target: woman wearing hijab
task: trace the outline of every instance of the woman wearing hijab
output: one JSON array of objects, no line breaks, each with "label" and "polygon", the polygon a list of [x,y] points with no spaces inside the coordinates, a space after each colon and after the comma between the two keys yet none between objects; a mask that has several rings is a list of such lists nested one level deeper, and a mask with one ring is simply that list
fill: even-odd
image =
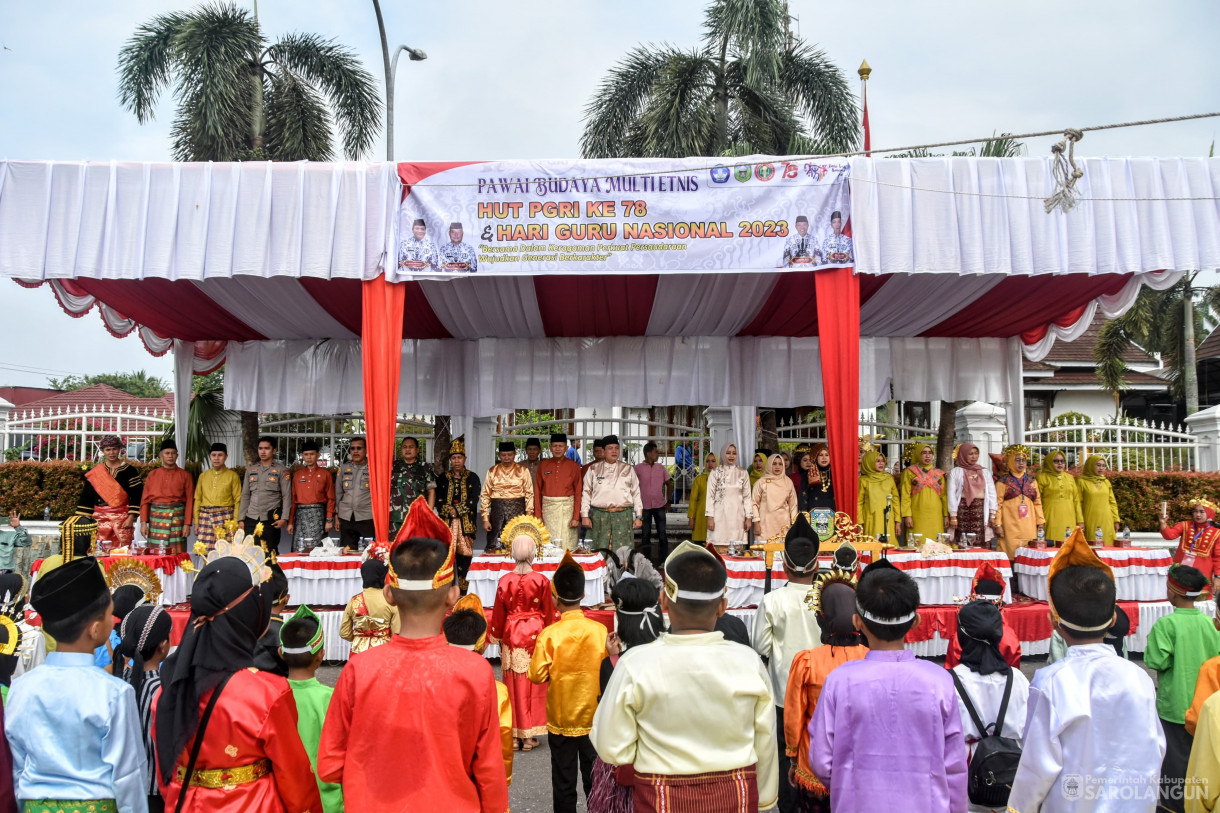
[{"label": "woman wearing hijab", "polygon": [[1077,526],[1083,526],[1083,515],[1080,500],[1080,494],[1075,479],[1067,470],[1066,456],[1061,450],[1051,450],[1043,459],[1042,465],[1036,479],[1041,498],[1047,539],[1063,542]]},{"label": "woman wearing hijab", "polygon": [[801,510],[813,512],[820,509],[826,509],[833,513],[836,509],[835,505],[834,490],[831,474],[830,456],[828,446],[822,442],[813,446],[809,453],[810,466],[808,470],[806,489],[801,494]]},{"label": "woman wearing hijab", "polygon": [[722,447],[717,466],[708,477],[706,515],[707,519],[708,541],[715,544],[726,545],[734,541],[744,541],[747,536],[747,530],[753,518],[753,505],[750,479],[746,471],[738,465],[738,450],[736,444],[730,443]]},{"label": "woman wearing hijab", "polygon": [[[997,734],[1020,742],[1024,728],[1029,690],[1029,682],[1020,669],[1011,668],[1000,653],[999,644],[1003,631],[1000,609],[992,601],[978,600],[964,605],[959,612],[957,636],[962,648],[961,662],[951,670],[956,679],[959,709],[969,761],[979,740],[986,734]],[[988,728],[996,721],[1007,688],[1010,693],[1001,731],[979,732],[962,697],[964,693],[980,719]],[[994,808],[970,803],[969,810],[976,813],[1005,810],[1005,806]]]},{"label": "woman wearing hijab", "polygon": [[782,536],[795,518],[798,511],[798,502],[796,493],[791,480],[787,475],[783,459],[779,454],[773,454],[768,458],[766,468],[763,475],[754,485],[752,496],[756,540],[766,542]]},{"label": "woman wearing hijab", "polygon": [[906,534],[919,534],[932,540],[947,529],[948,517],[947,478],[944,472],[935,467],[935,448],[930,442],[916,441],[909,448],[909,465],[900,476],[901,512]]},{"label": "woman wearing hijab", "polygon": [[169,655],[172,624],[170,615],[162,606],[143,604],[126,614],[121,625],[121,641],[114,651],[116,663],[127,663],[126,668],[120,672],[125,680],[132,686],[137,700],[141,728],[148,769],[149,786],[147,791],[149,813],[161,813],[164,809],[164,802],[161,796],[156,775],[155,739],[153,725],[153,704],[161,685],[160,664]]},{"label": "woman wearing hijab", "polygon": [[808,729],[823,686],[829,673],[843,663],[864,658],[868,651],[863,638],[854,627],[853,616],[856,612],[854,572],[839,571],[822,575],[815,581],[810,606],[821,632],[820,646],[797,653],[792,662],[785,694],[783,731],[781,737],[787,754],[793,762],[791,780],[796,787],[798,810],[802,813],[817,813],[830,810],[829,792],[813,773],[809,763],[810,741]]},{"label": "woman wearing hijab", "polygon": [[691,530],[691,540],[702,545],[708,541],[707,510],[708,479],[711,473],[717,466],[717,456],[710,452],[706,455],[704,470],[694,478],[691,489],[688,510],[688,526]]},{"label": "woman wearing hijab", "polygon": [[529,682],[528,673],[537,637],[544,627],[559,620],[554,607],[550,581],[541,573],[534,571],[531,564],[537,553],[537,538],[524,531],[526,524],[534,533],[546,534],[545,526],[521,523],[522,530],[511,537],[511,550],[515,565],[514,571],[501,577],[498,584],[489,631],[490,641],[501,646],[502,672],[513,709],[514,749],[529,751],[539,745],[538,736],[546,731],[546,706],[547,683],[536,684]]},{"label": "woman wearing hijab", "polygon": [[1005,472],[996,482],[997,509],[996,528],[1000,535],[999,546],[1012,562],[1015,558],[1017,550],[1036,537],[1039,530],[1043,529],[1045,523],[1041,498],[1036,480],[1027,467],[1029,450],[1022,445],[1013,445],[1004,450]]},{"label": "woman wearing hijab", "polygon": [[[663,629],[664,623],[659,603],[659,588],[636,578],[623,580],[612,590],[612,598],[616,608],[616,632],[608,636],[605,655],[600,666],[600,689],[604,692],[616,664],[624,651],[653,642]],[[594,760],[592,788],[587,800],[588,813],[630,813],[633,809],[629,766],[615,769],[598,758]]]},{"label": "woman wearing hijab", "polygon": [[191,614],[182,642],[163,667],[161,692],[154,714],[159,782],[166,808],[173,811],[183,793],[190,810],[242,813],[323,812],[317,782],[298,732],[295,700],[286,678],[252,669],[254,645],[268,625],[273,601],[261,550],[235,542],[232,546],[240,555],[208,555],[212,559],[198,574],[191,592]]},{"label": "woman wearing hijab", "polygon": [[959,445],[955,455],[955,467],[949,472],[948,495],[949,527],[955,534],[955,544],[966,545],[966,534],[974,534],[974,545],[981,546],[986,542],[986,528],[994,523],[997,509],[996,494],[990,477],[978,462],[980,453],[975,444],[967,442]]},{"label": "woman wearing hijab", "polygon": [[[896,531],[900,512],[900,495],[893,476],[886,469],[886,459],[878,450],[865,452],[861,460],[858,494],[858,518],[866,535],[877,537],[887,536],[891,543],[897,539]],[[888,525],[885,517],[886,507],[890,508]]]},{"label": "woman wearing hijab", "polygon": [[1081,475],[1076,479],[1080,495],[1085,535],[1090,544],[1097,544],[1097,532],[1100,528],[1102,544],[1113,545],[1121,523],[1111,483],[1105,475],[1107,468],[1105,459],[1097,455],[1092,455],[1086,459]]}]

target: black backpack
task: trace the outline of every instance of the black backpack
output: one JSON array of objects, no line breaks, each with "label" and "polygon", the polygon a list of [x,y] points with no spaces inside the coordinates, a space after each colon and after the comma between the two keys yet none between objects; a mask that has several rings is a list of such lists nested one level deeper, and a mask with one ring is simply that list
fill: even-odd
[{"label": "black backpack", "polygon": [[1013,683],[1013,676],[1010,668],[998,715],[990,734],[981,720],[964,686],[954,670],[949,670],[958,693],[981,738],[977,743],[968,767],[968,798],[971,803],[993,807],[1003,807],[1007,805],[1011,788],[1021,756],[1021,748],[1016,740],[999,735],[1002,731]]}]

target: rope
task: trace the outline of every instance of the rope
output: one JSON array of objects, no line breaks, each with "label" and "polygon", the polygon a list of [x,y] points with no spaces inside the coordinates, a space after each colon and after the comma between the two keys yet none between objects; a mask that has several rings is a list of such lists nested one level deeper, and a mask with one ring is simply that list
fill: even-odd
[{"label": "rope", "polygon": [[1068,129],[1064,133],[1064,139],[1052,147],[1053,175],[1055,182],[1056,191],[1044,201],[1044,208],[1048,215],[1058,207],[1065,213],[1071,210],[1076,204],[1074,185],[1084,174],[1076,165],[1074,158],[1074,147],[1076,142],[1083,138],[1083,133],[1079,130]]},{"label": "rope", "polygon": [[[1220,117],[1220,111],[1164,118],[1140,120],[1072,129],[1071,128],[1016,134],[1005,134],[1004,137],[1019,140],[1041,137],[1061,135],[1066,137],[1067,133],[1079,133],[1081,139],[1084,133]],[[863,156],[875,153],[906,152],[983,143],[997,139],[995,133],[983,137],[899,147],[881,148],[872,148],[867,152],[860,150],[828,154],[817,154],[784,156],[789,162]],[[719,163],[709,165],[626,173],[566,177],[561,180],[574,181],[600,181],[615,178],[641,177],[678,172],[690,172],[709,171],[725,163]],[[450,188],[477,187],[477,183],[436,183],[421,181],[407,186],[411,188]],[[1214,200],[1214,197],[1161,199],[1145,198],[1113,198],[1107,200]],[[725,156],[721,161],[732,162],[739,157]],[[1019,196],[997,195],[996,197],[1031,197]],[[922,190],[945,192],[951,190]]]}]

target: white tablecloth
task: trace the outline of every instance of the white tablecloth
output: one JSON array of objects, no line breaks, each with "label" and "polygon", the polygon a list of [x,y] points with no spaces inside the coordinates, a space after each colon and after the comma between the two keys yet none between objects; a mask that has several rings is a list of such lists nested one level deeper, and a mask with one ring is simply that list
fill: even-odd
[{"label": "white tablecloth", "polygon": [[[515,565],[510,556],[481,554],[475,556],[467,576],[470,592],[478,595],[485,608],[489,608],[494,604],[498,582],[503,575],[513,572]],[[583,606],[594,606],[605,601],[606,564],[600,553],[574,556],[585,572],[586,584]],[[533,569],[551,579],[562,557],[549,557],[545,560],[532,562]]]},{"label": "white tablecloth", "polygon": [[[1006,582],[1004,601],[1011,604],[1011,568],[1006,555],[998,551],[973,549],[962,551],[955,551],[945,556],[925,558],[917,552],[890,550],[887,556],[893,564],[913,577],[919,586],[921,604],[950,604],[969,595],[975,572],[982,562],[988,561],[1000,571]],[[728,604],[732,608],[758,606],[764,594],[765,566],[763,557],[725,557],[728,574],[727,589]],[[779,555],[772,566],[772,589],[787,583]]]},{"label": "white tablecloth", "polygon": [[352,597],[363,589],[360,568],[362,558],[358,555],[347,555],[314,557],[285,554],[277,558],[288,579],[291,605],[307,604],[311,606],[345,606]]},{"label": "white tablecloth", "polygon": [[[1166,597],[1166,578],[1172,559],[1169,551],[1161,549],[1123,548],[1106,547],[1097,549],[1098,556],[1111,567],[1114,573],[1118,601],[1164,601]],[[1047,601],[1047,575],[1050,563],[1058,549],[1035,549],[1026,547],[1019,550],[1015,562],[1015,570],[1019,577],[1021,592],[1038,600]]]},{"label": "white tablecloth", "polygon": [[[202,559],[185,554],[168,554],[164,557],[152,555],[135,557],[117,556],[99,558],[104,567],[110,562],[133,558],[140,560],[152,568],[161,581],[162,593],[159,603],[164,606],[171,606],[187,601],[196,573],[186,571],[180,566],[183,562],[192,561],[195,567],[202,567]],[[41,566],[41,560],[34,562],[33,581],[37,581],[37,574]],[[167,573],[167,562],[173,565],[173,573]]]}]

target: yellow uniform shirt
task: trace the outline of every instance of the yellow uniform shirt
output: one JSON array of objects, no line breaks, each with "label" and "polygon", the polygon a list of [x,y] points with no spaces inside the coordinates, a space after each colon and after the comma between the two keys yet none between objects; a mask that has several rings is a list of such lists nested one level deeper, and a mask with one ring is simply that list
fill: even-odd
[{"label": "yellow uniform shirt", "polygon": [[547,732],[568,736],[581,736],[590,732],[600,693],[600,666],[606,652],[607,628],[600,623],[587,618],[580,609],[564,612],[559,622],[545,628],[537,639],[528,674],[529,680],[539,684],[549,681],[547,693]]},{"label": "yellow uniform shirt", "polygon": [[204,507],[233,507],[234,517],[240,517],[240,507],[242,491],[242,481],[234,470],[227,468],[218,470],[210,468],[200,473],[196,483],[194,505],[193,525],[198,525],[200,509]]}]

